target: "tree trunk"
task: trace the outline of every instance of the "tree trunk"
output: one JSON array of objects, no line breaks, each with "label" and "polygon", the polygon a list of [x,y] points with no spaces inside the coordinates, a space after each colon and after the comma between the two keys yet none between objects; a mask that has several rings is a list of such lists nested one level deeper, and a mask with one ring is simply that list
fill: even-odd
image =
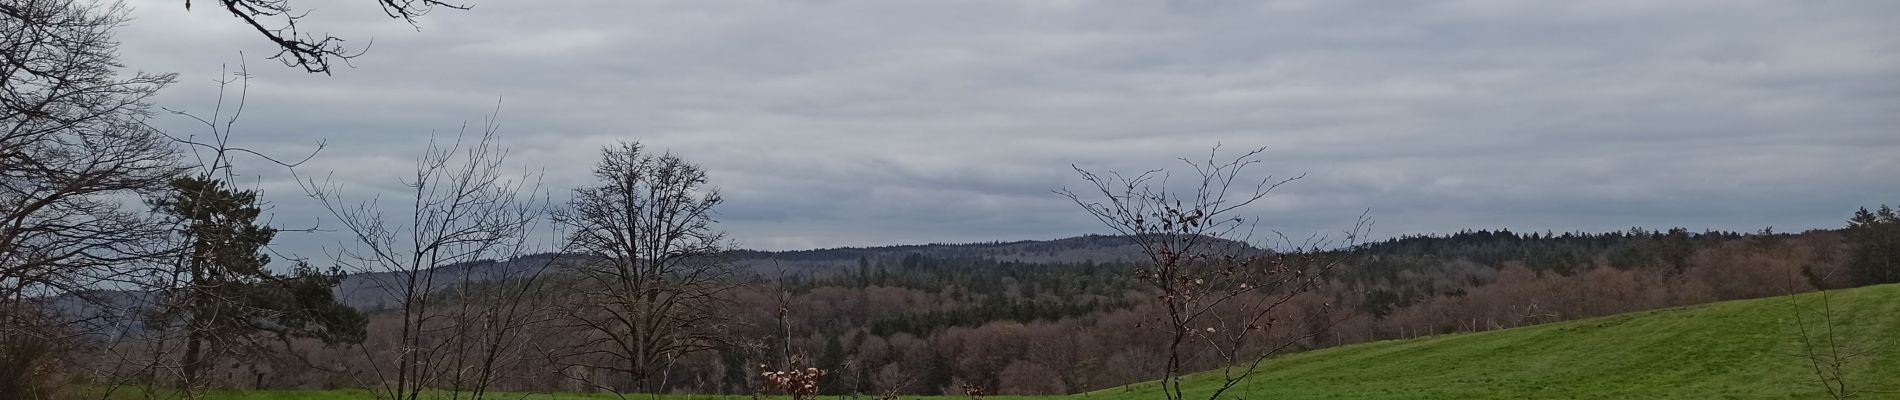
[{"label": "tree trunk", "polygon": [[202,349],[203,336],[201,330],[194,326],[189,328],[182,367],[183,385],[188,392],[193,390],[200,385],[199,379],[202,372],[202,364],[203,360]]}]

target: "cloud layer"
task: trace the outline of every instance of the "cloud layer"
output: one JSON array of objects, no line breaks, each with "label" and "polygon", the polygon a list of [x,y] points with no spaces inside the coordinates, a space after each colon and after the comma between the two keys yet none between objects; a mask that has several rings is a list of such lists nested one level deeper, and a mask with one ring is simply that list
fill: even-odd
[{"label": "cloud layer", "polygon": [[[825,246],[1050,238],[1104,231],[1051,189],[1081,185],[1068,165],[1107,171],[1178,167],[1175,157],[1204,155],[1211,146],[1268,147],[1264,172],[1308,175],[1256,210],[1284,232],[1328,231],[1346,227],[1361,210],[1371,209],[1380,236],[1500,227],[1518,230],[1613,230],[1632,226],[1788,230],[1839,226],[1853,207],[1900,202],[1900,36],[1900,2],[1611,1],[1603,2],[1091,1],[489,1],[467,11],[439,10],[412,26],[383,18],[370,0],[325,2],[305,24],[373,47],[336,76],[308,76],[262,59],[270,48],[236,21],[213,10],[186,11],[176,0],[135,0],[135,21],[121,32],[125,62],[142,70],[180,72],[184,82],[162,96],[164,106],[209,111],[219,68],[247,54],[254,79],[239,138],[252,147],[295,154],[321,139],[331,144],[304,172],[332,173],[361,199],[392,189],[432,134],[446,135],[496,109],[515,162],[544,174],[555,193],[584,183],[600,145],[633,139],[704,164],[728,199],[720,224],[747,248],[790,249]],[[280,224],[315,224],[321,216],[279,172],[256,171],[259,184],[276,200]],[[310,254],[336,239],[315,234],[287,247]],[[184,133],[190,124],[162,120]]]}]

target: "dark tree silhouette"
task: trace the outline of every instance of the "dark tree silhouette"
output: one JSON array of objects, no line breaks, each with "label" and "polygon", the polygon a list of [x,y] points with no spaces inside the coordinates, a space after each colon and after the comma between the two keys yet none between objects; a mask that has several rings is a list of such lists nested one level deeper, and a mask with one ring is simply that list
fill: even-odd
[{"label": "dark tree silhouette", "polygon": [[712,209],[724,200],[710,187],[704,170],[674,155],[649,153],[638,143],[626,142],[606,147],[594,173],[600,185],[576,189],[567,209],[556,213],[556,221],[569,230],[570,248],[588,258],[571,269],[578,281],[569,286],[575,297],[561,312],[566,324],[585,334],[550,356],[558,364],[590,370],[612,371],[631,380],[618,385],[576,375],[596,387],[610,389],[632,388],[653,394],[664,388],[666,369],[686,355],[711,349],[726,340],[724,307],[729,301],[728,292],[739,285],[731,265],[722,256],[728,248],[724,234],[713,229]]},{"label": "dark tree silhouette", "polygon": [[0,5],[5,20],[0,29],[0,111],[0,301],[13,302],[32,296],[55,295],[82,289],[101,280],[116,279],[108,266],[150,256],[150,242],[163,234],[162,226],[124,207],[106,196],[150,193],[161,188],[179,172],[168,138],[141,123],[150,114],[147,100],[174,79],[173,74],[121,77],[111,30],[126,19],[121,8],[76,4],[68,0],[28,0]]},{"label": "dark tree silhouette", "polygon": [[151,114],[148,100],[175,79],[172,74],[122,74],[112,31],[126,20],[123,7],[68,0],[16,0],[0,2],[0,362],[0,398],[44,398],[55,387],[44,380],[66,350],[84,347],[76,339],[97,329],[96,318],[76,319],[50,309],[54,299],[79,299],[91,306],[105,301],[92,295],[99,286],[131,283],[131,274],[118,266],[163,254],[164,225],[121,200],[153,194],[180,172],[170,141],[162,134],[142,124]]},{"label": "dark tree silhouette", "polygon": [[1855,248],[1854,258],[1849,267],[1856,284],[1865,285],[1900,282],[1900,215],[1892,207],[1884,205],[1872,211],[1865,208],[1859,209],[1850,220],[1845,232],[1849,241]]},{"label": "dark tree silhouette", "polygon": [[[345,62],[363,54],[365,50],[354,50],[344,46],[344,39],[326,34],[313,34],[298,25],[309,11],[294,9],[288,0],[216,0],[218,6],[246,24],[278,48],[278,52],[269,58],[283,62],[286,66],[303,68],[307,72],[329,74],[332,69],[332,63],[339,60]],[[417,18],[427,14],[438,7],[462,10],[472,6],[435,0],[375,0],[389,18],[398,19],[415,26]],[[187,0],[183,3],[188,10],[192,7],[192,0]]]},{"label": "dark tree silhouette", "polygon": [[246,338],[265,332],[279,338],[316,338],[327,344],[357,343],[365,339],[365,315],[336,301],[333,290],[343,276],[340,270],[323,271],[301,262],[287,274],[275,272],[266,267],[271,258],[263,252],[278,231],[257,221],[262,208],[256,191],[233,190],[221,180],[199,177],[185,177],[172,181],[173,194],[154,202],[159,211],[176,221],[181,244],[176,261],[155,287],[167,298],[150,326],[169,326],[172,320],[182,320],[185,348],[178,364],[183,388],[194,391],[204,389],[203,373],[221,355],[252,347]]}]

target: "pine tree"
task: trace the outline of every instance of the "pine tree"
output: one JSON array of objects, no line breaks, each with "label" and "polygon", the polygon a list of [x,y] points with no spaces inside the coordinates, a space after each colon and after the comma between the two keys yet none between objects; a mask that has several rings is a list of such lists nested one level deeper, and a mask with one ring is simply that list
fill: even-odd
[{"label": "pine tree", "polygon": [[1853,261],[1849,267],[1856,284],[1865,285],[1900,282],[1900,217],[1891,207],[1884,205],[1874,212],[1864,208],[1859,209],[1849,221],[1846,231],[1846,236],[1855,249]]},{"label": "pine tree", "polygon": [[823,377],[820,386],[821,394],[832,395],[840,395],[848,393],[848,388],[841,384],[840,380],[847,372],[846,360],[847,355],[843,344],[838,335],[826,335],[826,340],[823,351],[819,359],[820,368],[831,371]]},{"label": "pine tree", "polygon": [[261,210],[256,192],[230,190],[219,180],[192,177],[173,180],[171,194],[153,204],[177,223],[181,241],[178,261],[170,273],[175,284],[167,295],[171,306],[155,317],[164,320],[182,320],[186,331],[185,350],[180,364],[183,382],[189,389],[201,384],[201,374],[216,354],[206,354],[208,347],[231,351],[230,342],[251,334],[270,333],[282,337],[317,338],[328,344],[362,341],[367,320],[361,313],[337,302],[332,291],[342,276],[337,270],[322,271],[300,262],[287,274],[274,273],[267,268],[272,258],[262,252],[278,231],[256,223]]}]

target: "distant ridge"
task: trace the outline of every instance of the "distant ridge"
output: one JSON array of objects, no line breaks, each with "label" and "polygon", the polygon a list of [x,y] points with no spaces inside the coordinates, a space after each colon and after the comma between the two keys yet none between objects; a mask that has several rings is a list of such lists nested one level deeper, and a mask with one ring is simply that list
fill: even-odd
[{"label": "distant ridge", "polygon": [[861,257],[870,258],[915,254],[943,258],[976,258],[1003,261],[1060,263],[1132,261],[1142,257],[1138,249],[1123,236],[1086,235],[1050,240],[992,241],[988,242],[911,244],[859,247],[840,247],[782,251],[736,250],[730,254],[737,260],[817,261],[824,260],[855,260]]},{"label": "distant ridge", "polygon": [[[862,247],[842,247],[784,251],[734,250],[726,255],[743,273],[769,279],[802,276],[821,276],[856,268],[860,261],[885,264],[896,263],[907,257],[918,256],[939,259],[983,260],[1032,264],[1122,263],[1144,260],[1146,256],[1128,237],[1111,235],[1084,235],[1050,240],[1025,240],[1000,242],[910,244]],[[551,258],[563,257],[559,254],[543,253],[505,261],[488,260],[440,267],[435,278],[442,282],[460,282],[464,278],[523,276],[549,263]],[[393,306],[394,297],[382,293],[376,282],[380,274],[354,274],[345,278],[337,291],[345,303],[361,308],[374,309]],[[1240,242],[1222,240],[1228,245],[1252,247]]]},{"label": "distant ridge", "polygon": [[[824,275],[856,266],[859,261],[893,263],[912,255],[943,259],[977,259],[1025,263],[1107,263],[1135,261],[1144,258],[1140,250],[1123,236],[1086,235],[1059,239],[949,244],[939,243],[860,247],[846,247],[783,251],[735,250],[728,253],[731,261],[745,273],[767,278]],[[432,290],[443,290],[465,281],[477,282],[530,275],[544,268],[550,272],[559,271],[560,264],[582,259],[578,256],[564,256],[555,252],[522,256],[511,260],[481,260],[438,267],[434,272],[434,280],[441,283]],[[351,273],[343,278],[336,290],[339,300],[350,306],[367,310],[387,309],[395,306],[397,296],[383,288],[385,282],[396,282],[394,272]],[[90,298],[112,298],[115,307],[122,307],[143,296],[132,291],[89,291]],[[85,299],[60,299],[65,308],[74,311],[94,309],[82,305]]]}]

